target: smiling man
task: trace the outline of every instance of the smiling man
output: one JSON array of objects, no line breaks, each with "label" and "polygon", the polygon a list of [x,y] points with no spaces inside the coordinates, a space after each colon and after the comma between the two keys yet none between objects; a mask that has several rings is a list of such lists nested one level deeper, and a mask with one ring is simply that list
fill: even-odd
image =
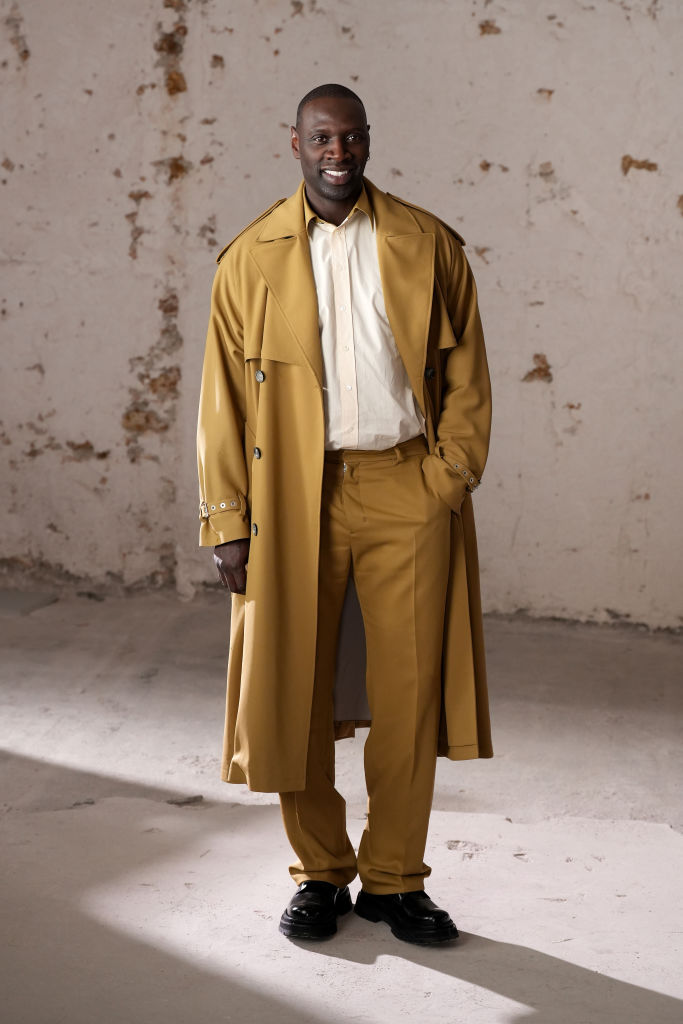
[{"label": "smiling man", "polygon": [[[490,428],[490,387],[475,286],[460,236],[436,216],[381,191],[363,176],[370,150],[370,130],[361,98],[342,85],[323,85],[301,99],[290,144],[304,176],[298,191],[257,218],[219,254],[205,356],[199,414],[200,544],[212,546],[220,581],[233,593],[223,778],[258,791],[279,793],[285,830],[298,860],[289,870],[297,887],[281,918],[280,930],[290,938],[319,939],[336,933],[338,917],[353,908],[348,883],[361,876],[354,912],[372,922],[386,922],[398,938],[423,945],[457,938],[455,923],[424,893],[425,851],[437,754],[457,760],[491,755],[476,546],[471,495],[484,472]],[[344,800],[334,786],[334,742],[360,725],[370,725],[364,753],[369,813],[357,854],[347,836]]]}]

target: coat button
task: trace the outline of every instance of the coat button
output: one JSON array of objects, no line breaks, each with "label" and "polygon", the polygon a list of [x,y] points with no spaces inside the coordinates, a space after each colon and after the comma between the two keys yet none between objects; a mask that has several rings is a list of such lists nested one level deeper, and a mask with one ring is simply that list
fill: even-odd
[{"label": "coat button", "polygon": [[430,380],[434,378],[436,374],[435,368],[429,366],[425,368],[424,375],[426,380]]},{"label": "coat button", "polygon": [[258,533],[258,527],[256,523],[252,523],[252,533],[255,537]]},{"label": "coat button", "polygon": [[260,448],[259,447],[255,447],[253,451],[254,456],[256,459],[260,459],[262,457],[262,453]]},{"label": "coat button", "polygon": [[265,373],[260,369],[259,369],[255,371],[255,378],[257,382],[262,383],[265,379]]}]

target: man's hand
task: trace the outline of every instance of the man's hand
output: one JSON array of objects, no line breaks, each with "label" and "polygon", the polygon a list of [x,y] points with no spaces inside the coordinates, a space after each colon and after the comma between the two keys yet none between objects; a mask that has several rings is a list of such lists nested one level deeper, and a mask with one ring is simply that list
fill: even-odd
[{"label": "man's hand", "polygon": [[250,544],[249,539],[239,539],[214,546],[214,560],[221,583],[233,593],[244,594],[246,589],[246,566],[248,561]]}]

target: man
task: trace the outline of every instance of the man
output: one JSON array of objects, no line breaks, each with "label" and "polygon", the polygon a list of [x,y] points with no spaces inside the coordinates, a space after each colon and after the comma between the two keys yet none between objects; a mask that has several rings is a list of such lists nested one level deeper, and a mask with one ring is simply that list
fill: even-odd
[{"label": "man", "polygon": [[[424,945],[457,937],[456,926],[423,892],[429,869],[423,860],[438,752],[454,759],[491,756],[475,534],[470,496],[484,470],[490,426],[490,388],[475,286],[458,234],[431,214],[381,191],[363,176],[369,153],[369,127],[362,101],[344,86],[326,84],[304,96],[291,129],[291,148],[304,173],[300,189],[259,216],[218,257],[203,375],[198,427],[201,544],[212,545],[219,578],[233,592],[223,779],[279,795],[285,829],[298,859],[289,871],[299,887],[281,917],[280,930],[290,938],[323,938],[337,931],[337,917],[353,908],[347,884],[359,873],[362,885],[354,910],[364,919],[387,922],[398,938]],[[346,833],[344,801],[334,787],[334,739],[372,722],[364,752],[369,814],[357,857]],[[365,644],[352,634],[356,625],[364,625]]]}]

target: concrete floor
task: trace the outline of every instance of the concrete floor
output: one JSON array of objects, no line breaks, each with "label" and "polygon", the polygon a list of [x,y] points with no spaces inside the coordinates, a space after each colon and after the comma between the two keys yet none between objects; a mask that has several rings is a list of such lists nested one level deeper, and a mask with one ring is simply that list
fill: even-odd
[{"label": "concrete floor", "polygon": [[[7,593],[0,595],[0,622],[5,640],[3,729],[2,1018],[10,1024],[221,1024],[228,1022],[319,1024],[437,1020],[473,1024],[679,1024],[683,1019],[680,879],[683,872],[680,717],[681,641],[669,635],[518,620],[489,619],[487,630],[496,759],[456,764],[440,762],[427,858],[434,870],[427,891],[451,911],[463,935],[454,947],[420,949],[394,940],[386,927],[346,917],[336,938],[322,945],[291,944],[277,933],[277,919],[290,894],[289,855],[275,799],[221,784],[217,777],[222,725],[227,632],[225,595],[212,591],[185,605],[163,594],[108,598]],[[360,837],[365,809],[361,736],[338,744],[339,787],[347,797],[353,839]]]}]

